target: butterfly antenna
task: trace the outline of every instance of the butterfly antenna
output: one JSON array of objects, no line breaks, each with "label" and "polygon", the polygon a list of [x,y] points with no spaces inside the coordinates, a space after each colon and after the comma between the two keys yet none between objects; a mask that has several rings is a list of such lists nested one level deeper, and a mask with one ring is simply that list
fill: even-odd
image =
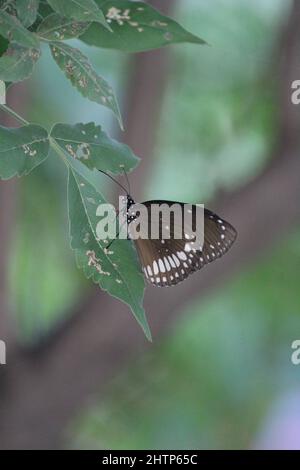
[{"label": "butterfly antenna", "polygon": [[129,195],[129,194],[126,188],[114,178],[109,174],[102,170],[98,169],[98,171],[104,174],[113,181],[120,187],[124,190],[127,195]]},{"label": "butterfly antenna", "polygon": [[125,220],[121,226],[119,228],[115,238],[111,240],[107,246],[105,247],[107,251],[110,248],[114,241],[118,239],[120,233],[122,228],[123,228],[124,224],[128,221]]},{"label": "butterfly antenna", "polygon": [[[112,180],[113,181],[120,187],[124,190],[127,195],[131,195],[130,194],[126,188],[114,178],[103,170],[98,169],[98,171],[102,173]],[[107,245],[106,250],[108,250],[111,246],[113,242],[117,239],[120,233],[120,231],[124,223],[123,223],[121,227],[119,229],[115,239],[111,240],[111,242]],[[126,171],[123,169],[126,176],[127,183],[129,191],[130,191],[130,184],[127,175]],[[118,210],[116,213],[116,218],[118,215]]]},{"label": "butterfly antenna", "polygon": [[128,189],[128,193],[131,194],[130,183],[126,170],[123,168],[123,171],[125,175],[127,183]]}]

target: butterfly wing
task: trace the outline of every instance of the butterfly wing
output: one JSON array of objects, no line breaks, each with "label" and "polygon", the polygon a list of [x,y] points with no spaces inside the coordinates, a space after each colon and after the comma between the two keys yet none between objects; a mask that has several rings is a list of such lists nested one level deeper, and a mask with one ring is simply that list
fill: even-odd
[{"label": "butterfly wing", "polygon": [[[236,239],[237,233],[235,229],[227,222],[211,211],[204,209],[204,242],[203,246],[197,245],[194,241],[193,232],[194,227],[185,224],[181,239],[172,238],[173,228],[171,220],[170,234],[170,238],[146,239],[139,238],[134,241],[142,266],[146,279],[153,285],[161,287],[175,285],[185,279],[191,274],[226,253]],[[143,203],[147,208],[150,220],[151,210],[151,204],[167,204],[171,206],[175,202],[167,201],[148,201]],[[162,223],[162,218],[160,217],[157,222],[160,226]],[[191,206],[195,212],[197,206]],[[130,234],[130,224],[128,229]]]}]

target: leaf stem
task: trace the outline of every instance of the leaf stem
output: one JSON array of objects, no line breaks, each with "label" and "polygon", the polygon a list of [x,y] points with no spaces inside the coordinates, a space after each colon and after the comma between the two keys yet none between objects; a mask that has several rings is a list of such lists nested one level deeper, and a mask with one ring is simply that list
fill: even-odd
[{"label": "leaf stem", "polygon": [[49,135],[49,139],[50,145],[55,152],[59,155],[67,166],[68,168],[69,164],[65,156],[64,152],[61,148],[57,143],[55,139],[50,136]]},{"label": "leaf stem", "polygon": [[[19,122],[24,125],[30,125],[30,122],[29,122],[22,117],[16,112],[6,105],[4,104],[0,104],[0,109],[1,109],[9,114],[13,117]],[[68,166],[68,162],[65,156],[63,151],[54,139],[49,135],[49,141],[50,145],[55,152],[59,155],[67,166]]]}]

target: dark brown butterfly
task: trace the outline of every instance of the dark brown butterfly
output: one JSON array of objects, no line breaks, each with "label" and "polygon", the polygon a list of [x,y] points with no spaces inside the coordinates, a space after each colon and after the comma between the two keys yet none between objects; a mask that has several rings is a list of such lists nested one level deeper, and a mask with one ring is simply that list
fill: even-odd
[{"label": "dark brown butterfly", "polygon": [[[172,218],[168,229],[170,233],[168,238],[159,237],[158,239],[144,238],[133,239],[139,256],[146,279],[153,285],[160,287],[170,286],[175,285],[187,278],[192,273],[200,269],[205,265],[219,258],[227,252],[235,240],[237,235],[236,231],[230,224],[208,209],[204,209],[204,244],[201,246],[195,242],[195,217],[191,226],[182,225],[183,229],[181,238],[173,238],[174,228]],[[135,203],[129,195],[127,197],[127,221],[129,229],[129,238],[130,236],[130,225],[135,223],[134,208]],[[147,201],[141,204],[147,208],[149,224],[152,223],[151,218],[151,206],[154,204],[159,205],[166,204],[171,207],[176,202],[158,200],[156,201]],[[162,217],[160,216],[155,222],[159,224],[159,233],[162,234]],[[191,205],[193,212],[196,212],[196,205]],[[184,207],[184,203],[177,203],[181,206]]]},{"label": "dark brown butterfly", "polygon": [[[237,237],[237,233],[234,227],[217,215],[208,209],[204,209],[204,240],[202,246],[197,245],[194,240],[195,225],[194,227],[195,217],[190,227],[183,225],[182,234],[181,238],[173,238],[174,228],[170,219],[169,238],[163,238],[161,235],[158,239],[144,238],[138,238],[133,240],[146,278],[151,284],[159,287],[163,287],[175,285],[187,278],[189,275],[224,255],[229,249]],[[128,233],[130,239],[130,225],[135,223],[136,217],[134,208],[135,203],[127,190],[117,181],[108,174],[99,170],[114,181],[127,193],[126,210]],[[151,208],[153,204],[159,205],[166,204],[170,206],[174,204],[179,204],[183,207],[186,204],[178,202],[159,200],[154,200],[141,203],[147,208],[149,224],[156,223],[159,228],[159,233],[163,233],[162,226],[162,218],[160,217],[155,221],[151,220]],[[197,209],[197,205],[191,205],[193,214]]]}]

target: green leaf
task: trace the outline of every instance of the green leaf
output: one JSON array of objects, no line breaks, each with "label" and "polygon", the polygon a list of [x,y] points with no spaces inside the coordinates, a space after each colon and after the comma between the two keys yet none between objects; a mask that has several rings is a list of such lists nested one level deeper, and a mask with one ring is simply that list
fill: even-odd
[{"label": "green leaf", "polygon": [[31,26],[35,21],[37,17],[37,15],[39,4],[39,0],[26,0],[28,1],[20,0],[16,0],[16,8],[18,16],[18,17],[24,26],[27,27]]},{"label": "green leaf", "polygon": [[138,52],[156,48],[175,43],[187,42],[201,44],[206,44],[204,40],[190,33],[172,19],[161,14],[151,6],[141,2],[132,2],[127,0],[109,1],[97,0],[104,13],[113,33],[109,33],[94,22],[87,31],[80,39],[90,45],[107,48],[111,48],[129,52]]},{"label": "green leaf", "polygon": [[9,41],[7,39],[0,35],[0,57],[4,54],[8,47],[9,43]]},{"label": "green leaf", "polygon": [[18,128],[7,128],[0,126],[0,177],[3,179],[7,179],[17,175],[19,176],[26,175],[47,158],[49,149],[48,131],[37,125],[29,125]]},{"label": "green leaf", "polygon": [[56,124],[52,130],[51,135],[63,149],[73,157],[78,159],[91,169],[95,168],[117,174],[123,173],[123,170],[130,171],[138,165],[139,158],[135,156],[129,147],[109,137],[101,128],[101,126],[97,126],[92,122],[87,124],[80,123],[73,126],[66,124]]},{"label": "green leaf", "polygon": [[88,28],[91,22],[79,22],[70,18],[62,17],[58,13],[53,13],[46,17],[40,24],[37,30],[37,34],[44,39],[51,40],[64,40],[74,38],[79,36],[85,32]]},{"label": "green leaf", "polygon": [[18,43],[24,47],[33,48],[39,48],[39,42],[35,35],[26,29],[15,16],[9,14],[2,10],[0,10],[0,31],[1,35],[5,37],[11,41]]},{"label": "green leaf", "polygon": [[63,43],[57,42],[52,42],[50,46],[53,58],[66,76],[83,96],[108,108],[116,115],[119,121],[121,128],[123,127],[119,108],[113,91],[109,84],[101,77],[96,72],[92,67],[87,57],[79,50]]},{"label": "green leaf", "polygon": [[86,277],[91,279],[111,295],[129,305],[136,319],[141,326],[147,338],[151,341],[151,334],[142,304],[144,291],[144,282],[137,256],[131,241],[116,239],[108,251],[104,240],[98,240],[96,233],[96,226],[100,219],[96,214],[97,207],[106,202],[96,185],[91,183],[95,176],[90,177],[91,171],[78,161],[66,156],[72,165],[69,171],[68,198],[71,242],[71,247],[74,249],[78,266],[82,269]]},{"label": "green leaf", "polygon": [[69,0],[65,1],[59,0],[48,0],[48,2],[53,9],[62,16],[72,18],[79,21],[94,21],[103,25],[106,29],[110,30],[110,29],[101,10],[96,3],[92,0]]},{"label": "green leaf", "polygon": [[0,77],[3,81],[12,82],[17,82],[27,78],[32,74],[35,64],[40,56],[40,50],[33,48],[25,48],[16,44],[13,44],[0,59]]},{"label": "green leaf", "polygon": [[36,25],[39,25],[41,21],[51,14],[55,13],[54,12],[50,5],[48,3],[41,1],[40,0],[38,12],[38,17],[36,23]]}]

